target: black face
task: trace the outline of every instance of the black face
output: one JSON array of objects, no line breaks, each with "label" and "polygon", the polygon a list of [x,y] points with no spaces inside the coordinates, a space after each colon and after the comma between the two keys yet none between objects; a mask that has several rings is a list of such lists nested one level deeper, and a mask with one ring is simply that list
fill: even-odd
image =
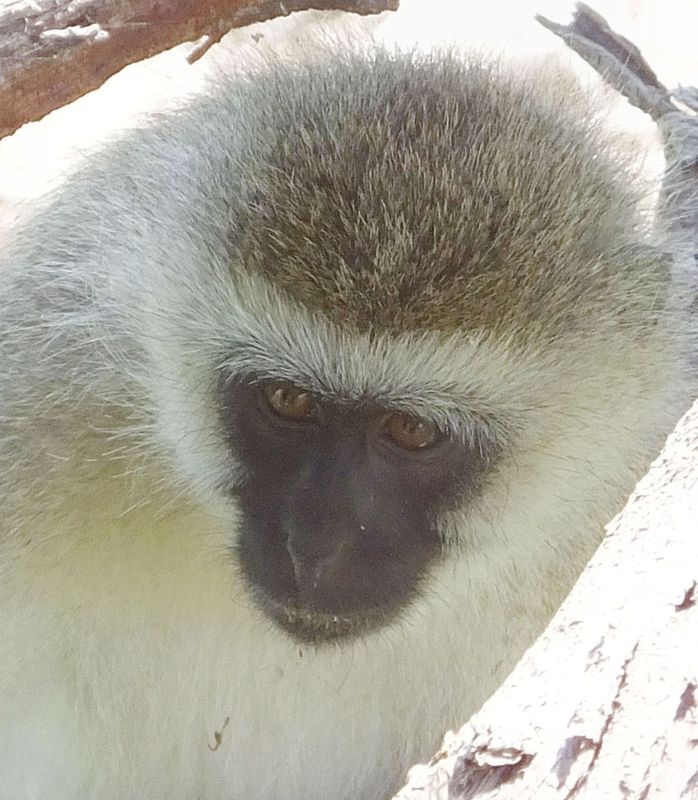
[{"label": "black face", "polygon": [[415,596],[420,584],[442,551],[435,523],[438,512],[474,492],[483,477],[488,461],[483,455],[438,431],[428,422],[370,403],[327,401],[293,385],[280,382],[222,382],[222,412],[234,458],[243,465],[245,477],[234,489],[243,517],[237,548],[241,567],[257,604],[281,627],[299,641],[318,643],[361,634],[390,622]]}]

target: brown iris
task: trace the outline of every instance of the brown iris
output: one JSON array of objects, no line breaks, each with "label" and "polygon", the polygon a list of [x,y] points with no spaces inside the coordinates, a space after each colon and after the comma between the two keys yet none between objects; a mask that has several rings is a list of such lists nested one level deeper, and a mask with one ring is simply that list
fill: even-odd
[{"label": "brown iris", "polygon": [[404,450],[419,450],[427,448],[435,444],[438,438],[438,432],[432,424],[419,418],[400,413],[396,413],[389,416],[384,420],[383,427],[384,435],[393,443]]},{"label": "brown iris", "polygon": [[271,410],[281,418],[293,421],[312,421],[316,419],[317,413],[317,404],[313,394],[299,387],[284,383],[277,383],[264,387],[263,392],[266,401]]}]

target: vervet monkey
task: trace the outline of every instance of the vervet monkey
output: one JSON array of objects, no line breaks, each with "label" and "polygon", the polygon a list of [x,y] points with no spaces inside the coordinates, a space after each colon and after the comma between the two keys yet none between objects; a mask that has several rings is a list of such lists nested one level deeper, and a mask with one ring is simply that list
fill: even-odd
[{"label": "vervet monkey", "polygon": [[614,515],[689,400],[684,364],[689,329],[673,277],[672,241],[643,212],[643,186],[596,119],[592,102],[555,74],[518,75],[480,60],[376,53],[272,65],[243,78],[223,79],[206,95],[104,146],[12,235],[0,267],[0,498],[0,799],[20,800],[381,800],[398,788],[411,762],[428,757],[446,729],[462,721],[496,688],[562,601]]}]

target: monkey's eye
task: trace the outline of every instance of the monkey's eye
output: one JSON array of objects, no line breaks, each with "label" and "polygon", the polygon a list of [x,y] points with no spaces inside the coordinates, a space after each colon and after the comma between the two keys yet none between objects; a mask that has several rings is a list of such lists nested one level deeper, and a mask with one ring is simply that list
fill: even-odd
[{"label": "monkey's eye", "polygon": [[400,413],[393,413],[383,421],[383,434],[394,444],[403,449],[412,451],[425,449],[435,445],[440,438],[439,432],[432,424],[421,419]]},{"label": "monkey's eye", "polygon": [[274,414],[284,419],[294,421],[313,421],[317,420],[318,408],[316,400],[312,393],[288,383],[276,383],[263,387],[262,394],[267,404]]}]

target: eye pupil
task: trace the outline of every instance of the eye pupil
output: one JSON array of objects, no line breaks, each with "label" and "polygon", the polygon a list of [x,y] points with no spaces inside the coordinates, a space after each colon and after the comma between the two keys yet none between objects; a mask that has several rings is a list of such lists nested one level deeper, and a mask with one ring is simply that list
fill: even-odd
[{"label": "eye pupil", "polygon": [[437,440],[438,436],[434,426],[423,420],[404,414],[393,414],[385,419],[383,429],[386,436],[396,445],[407,450],[419,450],[432,446]]},{"label": "eye pupil", "polygon": [[266,401],[273,412],[283,418],[293,420],[307,420],[314,419],[316,414],[316,404],[314,396],[309,392],[292,385],[282,385],[276,384],[265,388],[264,393]]}]

